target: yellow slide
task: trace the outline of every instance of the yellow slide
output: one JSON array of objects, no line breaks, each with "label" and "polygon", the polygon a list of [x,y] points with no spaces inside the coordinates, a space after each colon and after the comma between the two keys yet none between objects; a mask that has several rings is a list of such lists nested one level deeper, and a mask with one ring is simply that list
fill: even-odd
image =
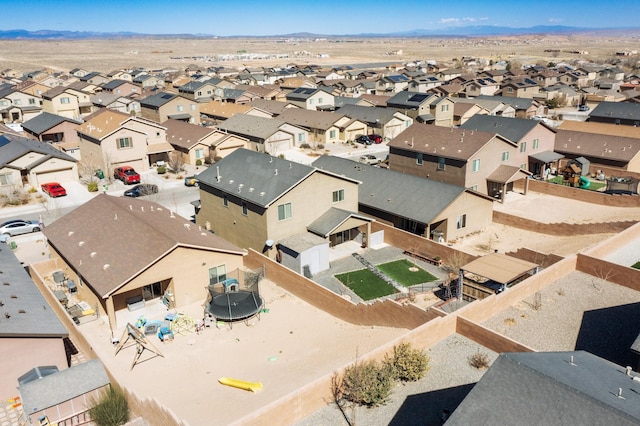
[{"label": "yellow slide", "polygon": [[224,385],[235,387],[240,389],[247,390],[254,392],[261,391],[263,386],[261,382],[250,382],[238,380],[226,377],[221,377],[223,378],[219,378],[219,382]]}]

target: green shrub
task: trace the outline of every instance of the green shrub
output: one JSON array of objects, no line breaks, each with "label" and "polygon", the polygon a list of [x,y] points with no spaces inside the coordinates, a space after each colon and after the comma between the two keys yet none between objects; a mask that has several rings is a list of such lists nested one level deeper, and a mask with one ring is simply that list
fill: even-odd
[{"label": "green shrub", "polygon": [[89,192],[97,192],[98,190],[98,183],[92,181],[87,184],[87,188]]},{"label": "green shrub", "polygon": [[378,364],[373,361],[366,362],[357,362],[352,366],[346,368],[342,382],[343,392],[343,398],[357,404],[373,407],[378,406],[386,402],[391,393],[393,384],[393,373],[387,366]]},{"label": "green shrub", "polygon": [[393,347],[393,356],[385,355],[384,364],[388,366],[392,372],[395,379],[401,381],[416,381],[422,378],[429,369],[429,357],[421,350],[413,348],[409,343],[403,343]]},{"label": "green shrub", "polygon": [[122,425],[128,422],[130,413],[126,396],[121,389],[111,386],[102,396],[99,400],[91,399],[91,405],[89,412],[91,419],[97,426],[117,426]]},{"label": "green shrub", "polygon": [[165,174],[167,172],[167,168],[164,166],[158,166],[157,169],[157,173],[160,174]]},{"label": "green shrub", "polygon": [[317,149],[322,150],[325,148],[324,144],[318,144],[317,147]]},{"label": "green shrub", "polygon": [[197,159],[195,163],[196,166],[202,166],[202,164],[203,164],[201,159]]},{"label": "green shrub", "polygon": [[28,193],[32,194],[37,192],[37,189],[34,187],[32,186],[28,188]]},{"label": "green shrub", "polygon": [[310,149],[310,145],[307,143],[302,143],[301,145],[300,143],[300,148],[303,149]]}]

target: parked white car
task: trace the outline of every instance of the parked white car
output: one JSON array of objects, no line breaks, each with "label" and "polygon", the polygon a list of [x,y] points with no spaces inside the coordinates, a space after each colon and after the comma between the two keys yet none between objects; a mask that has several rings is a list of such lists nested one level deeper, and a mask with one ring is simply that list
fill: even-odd
[{"label": "parked white car", "polygon": [[362,163],[372,165],[377,165],[382,161],[374,155],[370,154],[366,154],[368,155],[363,155],[359,158],[359,162]]}]

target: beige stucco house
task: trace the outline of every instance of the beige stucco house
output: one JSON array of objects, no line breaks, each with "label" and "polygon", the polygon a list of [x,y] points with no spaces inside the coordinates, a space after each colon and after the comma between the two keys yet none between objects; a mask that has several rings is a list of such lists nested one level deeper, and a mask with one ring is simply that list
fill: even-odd
[{"label": "beige stucco house", "polygon": [[211,146],[215,143],[218,138],[217,131],[214,129],[195,125],[176,120],[169,119],[161,124],[166,128],[168,142],[172,145],[176,152],[180,153],[184,162],[187,164],[201,166],[211,161]]},{"label": "beige stucco house", "polygon": [[353,179],[262,153],[243,149],[238,149],[199,175],[201,207],[197,215],[196,223],[211,228],[216,234],[239,246],[257,250],[272,258],[276,257],[278,244],[291,236],[312,233],[334,246],[344,242],[360,238],[367,238],[370,220],[358,214],[358,182]]},{"label": "beige stucco house", "polygon": [[9,134],[0,135],[0,188],[7,189],[18,187],[27,187],[40,188],[41,184],[48,182],[70,182],[79,180],[77,164],[77,160],[71,156],[57,149],[48,143]]},{"label": "beige stucco house", "polygon": [[148,96],[140,100],[141,116],[149,120],[161,123],[169,119],[173,119],[185,121],[192,124],[200,124],[200,113],[199,104],[195,101],[173,93],[161,92],[156,94]]},{"label": "beige stucco house", "polygon": [[65,275],[74,280],[77,286],[78,297],[92,306],[97,306],[98,314],[107,317],[111,330],[122,329],[126,324],[117,323],[116,312],[134,304],[160,299],[171,308],[177,308],[206,299],[208,285],[241,269],[245,251],[181,217],[157,203],[143,200],[101,194],[46,227],[44,232],[48,240],[52,257],[57,259]]},{"label": "beige stucco house", "polygon": [[93,115],[77,129],[82,160],[85,165],[105,171],[106,176],[111,174],[114,167],[122,165],[129,165],[140,171],[148,170],[157,161],[167,161],[169,153],[173,151],[173,147],[167,141],[166,128],[155,122],[104,108]]},{"label": "beige stucco house", "polygon": [[41,99],[35,95],[9,87],[0,91],[0,119],[5,123],[17,123],[26,121],[36,116],[41,113],[43,109]]}]

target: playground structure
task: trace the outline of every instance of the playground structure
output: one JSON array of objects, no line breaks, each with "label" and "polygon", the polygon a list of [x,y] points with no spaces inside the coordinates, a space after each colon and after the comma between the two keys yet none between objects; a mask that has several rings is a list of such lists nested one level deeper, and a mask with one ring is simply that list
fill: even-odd
[{"label": "playground structure", "polygon": [[244,285],[234,278],[230,278],[220,282],[208,286],[209,293],[209,297],[205,305],[205,317],[213,318],[217,321],[229,322],[230,324],[237,321],[248,320],[259,315],[264,305],[264,299],[260,296],[258,280],[245,280]]},{"label": "playground structure", "polygon": [[251,382],[234,379],[226,377],[219,378],[219,383],[228,386],[250,391],[255,393],[262,390],[263,386],[261,382]]},{"label": "playground structure", "polygon": [[136,345],[136,353],[130,368],[132,370],[139,361],[145,349],[151,352],[157,356],[164,357],[164,355],[148,341],[146,337],[139,329],[128,323],[119,342],[116,347],[115,354],[116,355],[120,352],[131,339],[134,343],[127,346]]},{"label": "playground structure", "polygon": [[568,161],[566,165],[557,173],[563,176],[563,184],[584,189],[590,188],[590,180],[584,175],[588,174],[588,162],[581,162],[576,159],[574,159]]}]

